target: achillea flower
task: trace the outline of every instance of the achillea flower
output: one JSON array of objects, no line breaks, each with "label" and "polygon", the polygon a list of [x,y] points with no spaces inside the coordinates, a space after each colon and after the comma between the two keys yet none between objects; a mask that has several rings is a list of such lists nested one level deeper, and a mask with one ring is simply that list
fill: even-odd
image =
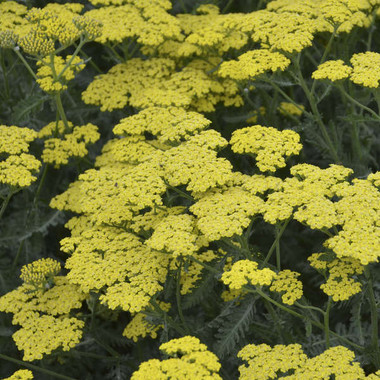
[{"label": "achillea flower", "polygon": [[212,122],[199,113],[186,111],[185,109],[173,107],[164,108],[160,107],[148,107],[137,114],[123,119],[114,127],[113,132],[119,135],[143,135],[146,131],[157,137],[161,142],[179,143],[180,141],[188,139],[195,134],[208,127]]},{"label": "achillea flower", "polygon": [[147,246],[153,249],[163,251],[172,254],[174,258],[180,256],[185,257],[189,255],[194,255],[201,247],[203,242],[207,245],[197,231],[195,223],[195,219],[193,216],[186,214],[180,215],[170,215],[162,219],[155,227],[152,235],[146,242]]},{"label": "achillea flower", "polygon": [[[73,79],[77,73],[84,69],[85,65],[84,61],[78,56],[73,59],[69,54],[64,60],[61,56],[52,55],[54,56],[37,61],[38,70],[37,71],[37,82],[43,91],[52,94],[61,92],[67,89],[67,83]],[[69,67],[65,66],[70,62]],[[52,67],[52,66],[54,66],[54,72]]]},{"label": "achillea flower", "polygon": [[244,347],[237,355],[249,364],[239,366],[240,375],[239,380],[267,380],[280,377],[283,374],[292,371],[292,374],[284,377],[290,380],[305,379],[316,379],[329,378],[333,376],[352,379],[375,379],[376,375],[374,374],[367,377],[358,362],[354,362],[355,357],[354,353],[345,347],[341,346],[331,347],[321,354],[313,358],[308,358],[303,351],[299,344],[281,345],[277,345],[272,348],[265,344],[257,345],[251,344]]},{"label": "achillea flower", "polygon": [[363,273],[364,267],[359,260],[350,257],[340,258],[332,258],[331,255],[321,253],[317,253],[310,256],[308,260],[311,266],[318,270],[321,270],[327,277],[327,281],[320,286],[324,293],[332,297],[335,302],[348,300],[352,296],[360,292],[362,287],[360,282],[356,281],[353,276]]},{"label": "achillea flower", "polygon": [[197,225],[201,232],[211,241],[220,239],[223,237],[231,237],[234,235],[241,235],[244,228],[248,227],[252,217],[262,211],[264,204],[262,199],[237,186],[228,188],[225,190],[218,190],[206,192],[195,204],[190,207],[190,211],[194,213],[197,217]]},{"label": "achillea flower", "polygon": [[218,373],[221,367],[217,357],[211,352],[207,350],[207,346],[200,342],[198,338],[186,336],[178,339],[173,339],[168,342],[161,345],[160,348],[165,354],[172,357],[163,361],[152,359],[141,364],[138,370],[133,373],[131,379],[134,380],[144,380],[148,378],[156,378],[161,375],[164,378],[171,377],[185,379],[209,379],[222,380]]},{"label": "achillea flower", "polygon": [[296,132],[289,130],[279,131],[272,127],[264,127],[260,125],[253,126],[236,130],[232,135],[230,143],[234,152],[242,154],[242,153],[253,154],[256,156],[257,165],[261,172],[269,171],[273,172],[277,169],[285,166],[285,160],[292,155],[298,155],[302,147],[303,146],[299,143],[300,137]]},{"label": "achillea flower", "polygon": [[372,88],[378,88],[380,79],[380,53],[367,51],[363,53],[354,54],[350,61],[353,67],[353,69],[350,78],[351,81],[362,86]]},{"label": "achillea flower", "polygon": [[[57,137],[47,138],[44,143],[44,149],[41,157],[44,162],[53,164],[57,168],[64,164],[68,163],[70,157],[85,157],[88,153],[87,147],[90,143],[94,143],[99,139],[100,135],[98,132],[98,127],[90,123],[82,126],[75,126],[74,128],[70,122],[69,127],[72,131],[65,131],[70,133],[63,134],[62,138]],[[51,134],[58,135],[58,132],[62,132],[63,130],[62,124],[56,126],[56,133],[51,130],[54,128],[55,123],[51,123],[40,131],[39,135],[45,137]]]},{"label": "achillea flower", "polygon": [[288,102],[281,102],[279,108],[278,106],[278,110],[283,116],[293,115],[298,117],[301,116],[305,108],[303,105],[296,105],[292,103]]},{"label": "achillea flower", "polygon": [[228,77],[237,80],[251,80],[260,75],[270,71],[274,72],[278,70],[284,71],[290,64],[290,60],[280,53],[276,52],[272,52],[266,49],[251,50],[239,56],[237,61],[230,61],[222,63],[217,73],[222,77]]},{"label": "achillea flower", "polygon": [[295,301],[301,298],[303,294],[303,289],[302,282],[296,279],[300,276],[300,273],[295,272],[288,270],[283,270],[278,272],[271,285],[269,290],[275,292],[282,293],[282,302],[289,305],[293,305]]},{"label": "achillea flower", "polygon": [[343,60],[331,60],[325,62],[318,66],[317,70],[312,73],[312,78],[317,80],[328,79],[334,82],[340,80],[344,79],[349,77],[352,72],[352,67],[345,65]]},{"label": "achillea flower", "polygon": [[256,262],[248,260],[240,260],[233,264],[230,271],[224,272],[221,279],[224,284],[229,285],[230,289],[240,289],[247,284],[261,286],[267,285],[266,286],[270,285],[276,276],[275,272],[267,268],[262,269],[258,269],[258,265]]},{"label": "achillea flower", "polygon": [[[156,325],[150,322],[148,315],[154,313],[151,306],[142,311],[135,314],[124,330],[123,332],[123,336],[136,342],[141,338],[146,338],[144,337],[149,336],[154,339],[157,338],[157,331],[163,328],[163,325]],[[166,312],[170,311],[171,305],[168,303],[162,302],[158,302],[160,308]]]},{"label": "achillea flower", "polygon": [[34,379],[33,374],[30,370],[19,370],[9,377],[2,379],[5,380],[30,380]]},{"label": "achillea flower", "polygon": [[0,182],[15,187],[25,187],[30,186],[31,183],[37,179],[33,174],[37,172],[41,166],[41,162],[31,155],[26,153],[29,149],[29,143],[35,139],[37,135],[36,131],[26,128],[21,128],[13,126],[9,126],[0,125],[0,153],[5,153],[5,159],[0,162]]},{"label": "achillea flower", "polygon": [[[109,6],[91,10],[85,13],[85,16],[100,21],[103,26],[101,35],[95,39],[99,43],[114,42],[121,42],[129,38],[136,38],[139,44],[151,46],[157,46],[167,39],[172,38],[176,38],[180,36],[180,31],[179,22],[177,18],[168,13],[168,3],[161,2],[121,1],[91,1],[95,4],[101,4],[108,3]],[[129,19],[129,23],[125,24],[125,19]]]},{"label": "achillea flower", "polygon": [[24,350],[23,360],[28,361],[41,360],[44,355],[48,355],[54,350],[60,348],[64,351],[68,351],[79,343],[82,336],[82,330],[84,326],[84,322],[76,318],[64,317],[59,319],[49,315],[44,315],[33,318],[27,320],[20,329],[13,334],[13,338],[19,350]]},{"label": "achillea flower", "polygon": [[46,282],[53,279],[61,270],[61,266],[59,262],[50,258],[40,259],[22,267],[20,277],[23,281],[25,283],[33,285],[37,287],[44,286]]},{"label": "achillea flower", "polygon": [[297,344],[283,345],[276,345],[273,348],[266,344],[254,345],[256,344],[249,344],[239,351],[238,357],[247,362],[247,365],[241,365],[239,368],[240,375],[239,380],[267,380],[277,378],[277,373],[285,373],[291,370],[297,370],[303,366],[306,362],[307,358],[302,349],[301,345]]}]

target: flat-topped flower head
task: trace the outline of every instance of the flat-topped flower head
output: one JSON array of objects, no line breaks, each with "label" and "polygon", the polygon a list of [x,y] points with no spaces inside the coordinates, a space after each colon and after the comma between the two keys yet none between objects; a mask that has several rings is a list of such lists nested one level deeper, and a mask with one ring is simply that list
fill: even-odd
[{"label": "flat-topped flower head", "polygon": [[0,153],[15,154],[25,153],[28,152],[30,142],[34,140],[37,136],[37,132],[29,128],[25,128],[13,126],[0,125]]},{"label": "flat-topped flower head", "polygon": [[164,107],[148,107],[137,114],[123,119],[114,127],[113,131],[115,134],[132,135],[136,134],[143,135],[146,131],[157,137],[162,142],[178,143],[182,140],[186,140],[195,134],[208,127],[212,122],[199,113],[188,111],[182,108],[172,107],[162,108]]},{"label": "flat-topped flower head", "polygon": [[282,54],[278,52],[272,52],[266,49],[251,50],[239,56],[237,61],[229,61],[222,63],[218,71],[218,74],[225,79],[226,77],[240,81],[245,80],[251,80],[258,76],[268,72],[274,72],[278,70],[283,71],[289,66],[290,60]]},{"label": "flat-topped flower head", "polygon": [[302,282],[297,279],[300,275],[300,273],[295,272],[288,270],[283,270],[278,272],[271,285],[269,289],[270,291],[277,292],[282,294],[282,302],[289,305],[293,305],[295,301],[301,298],[303,294],[303,287]]},{"label": "flat-topped flower head", "polygon": [[29,370],[18,370],[9,377],[2,379],[5,380],[33,380],[34,378],[33,373]]},{"label": "flat-topped flower head", "polygon": [[221,278],[222,282],[227,285],[232,289],[240,289],[246,285],[269,286],[276,277],[276,273],[268,268],[258,269],[258,263],[253,261],[247,260],[240,260],[233,264],[230,271],[224,272]]},{"label": "flat-topped flower head", "polygon": [[282,167],[286,166],[285,160],[292,155],[298,155],[302,147],[299,134],[291,130],[286,130],[280,131],[272,127],[266,127],[259,125],[255,125],[234,131],[231,138],[230,143],[234,152],[242,154],[243,153],[256,155],[257,167],[263,172],[269,171],[273,172]]},{"label": "flat-topped flower head", "polygon": [[132,374],[131,380],[144,380],[150,378],[172,378],[188,380],[194,379],[207,380],[222,380],[217,372],[220,370],[221,366],[216,355],[207,350],[207,346],[201,343],[198,338],[190,336],[185,336],[178,339],[173,339],[161,345],[160,350],[170,357],[165,360],[161,361],[157,359],[152,359],[141,364],[138,370]]},{"label": "flat-topped flower head", "polygon": [[37,287],[45,286],[47,282],[52,280],[61,270],[61,264],[57,261],[50,258],[46,258],[35,261],[22,267],[20,277],[24,283],[33,285]]},{"label": "flat-topped flower head", "polygon": [[328,79],[333,82],[348,78],[352,72],[352,67],[345,65],[343,60],[331,60],[325,62],[318,66],[317,70],[312,73],[312,78],[317,80]]},{"label": "flat-topped flower head", "polygon": [[352,57],[350,61],[353,67],[353,69],[350,78],[351,81],[362,86],[372,88],[378,88],[380,80],[380,54],[376,52],[367,51],[367,52],[355,54]]}]

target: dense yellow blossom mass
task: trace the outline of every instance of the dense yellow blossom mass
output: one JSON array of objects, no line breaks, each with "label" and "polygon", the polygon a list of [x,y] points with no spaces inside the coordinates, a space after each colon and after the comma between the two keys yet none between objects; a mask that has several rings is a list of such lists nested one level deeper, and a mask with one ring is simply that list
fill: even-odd
[{"label": "dense yellow blossom mass", "polygon": [[280,374],[292,370],[293,374],[281,377],[289,380],[306,379],[326,379],[336,375],[337,378],[356,379],[377,379],[376,375],[372,375],[366,376],[364,370],[360,366],[358,362],[354,362],[355,354],[345,347],[341,346],[332,347],[328,349],[321,354],[312,358],[308,358],[299,344],[281,345],[277,345],[272,348],[268,345],[264,344],[257,345],[252,344],[245,346],[237,355],[248,364],[239,366],[240,380],[263,380],[277,378]]},{"label": "dense yellow blossom mass", "polygon": [[2,379],[5,380],[30,380],[34,379],[33,374],[30,370],[19,370],[9,377]]},{"label": "dense yellow blossom mass", "polygon": [[207,350],[207,346],[201,343],[198,338],[190,336],[185,336],[178,339],[173,339],[168,342],[161,345],[159,349],[171,358],[162,361],[154,359],[141,363],[139,369],[132,374],[131,380],[144,380],[148,378],[165,378],[169,377],[175,379],[213,379],[218,380],[222,378],[217,374],[221,366],[215,354]]}]

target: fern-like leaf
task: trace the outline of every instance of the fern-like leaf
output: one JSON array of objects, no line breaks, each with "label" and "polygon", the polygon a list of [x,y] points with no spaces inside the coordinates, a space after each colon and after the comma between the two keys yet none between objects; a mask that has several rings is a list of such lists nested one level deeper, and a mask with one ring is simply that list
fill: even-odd
[{"label": "fern-like leaf", "polygon": [[246,302],[242,302],[234,311],[227,316],[225,322],[220,326],[216,335],[215,352],[218,357],[222,358],[231,353],[244,337],[253,319],[255,308],[255,301],[250,298]]}]

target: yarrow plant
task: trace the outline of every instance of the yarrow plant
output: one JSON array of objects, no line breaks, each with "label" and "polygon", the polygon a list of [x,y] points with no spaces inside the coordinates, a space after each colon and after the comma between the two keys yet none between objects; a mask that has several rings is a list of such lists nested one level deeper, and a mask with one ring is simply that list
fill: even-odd
[{"label": "yarrow plant", "polygon": [[6,379],[260,379],[380,379],[379,313],[380,201],[380,137],[379,0],[274,0],[270,1],[94,0],[68,3],[57,2],[0,0],[0,377]]}]

